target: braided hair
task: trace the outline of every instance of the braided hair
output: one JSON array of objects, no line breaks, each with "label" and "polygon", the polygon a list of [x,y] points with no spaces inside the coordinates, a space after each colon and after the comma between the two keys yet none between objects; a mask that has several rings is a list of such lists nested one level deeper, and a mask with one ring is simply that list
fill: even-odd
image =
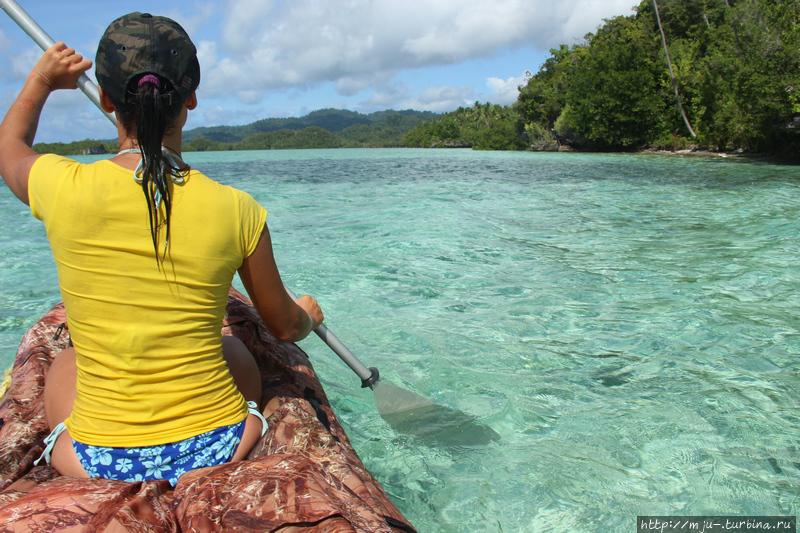
[{"label": "braided hair", "polygon": [[[169,250],[173,176],[183,178],[188,174],[188,167],[180,161],[166,155],[162,149],[163,138],[173,125],[180,114],[183,102],[168,80],[155,74],[149,73],[133,78],[128,85],[125,102],[116,107],[123,126],[130,136],[135,127],[136,139],[141,156],[141,163],[136,173],[146,200],[151,236],[158,268]],[[166,235],[163,256],[159,252],[159,236],[162,225],[166,225]],[[160,205],[163,201],[163,213]]]}]

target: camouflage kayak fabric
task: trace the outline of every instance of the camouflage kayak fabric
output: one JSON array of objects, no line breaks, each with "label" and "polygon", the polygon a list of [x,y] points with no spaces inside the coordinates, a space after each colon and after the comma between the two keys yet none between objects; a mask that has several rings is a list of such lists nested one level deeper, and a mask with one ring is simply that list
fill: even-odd
[{"label": "camouflage kayak fabric", "polygon": [[43,450],[43,439],[48,433],[43,407],[44,378],[53,356],[70,344],[63,305],[56,306],[24,335],[12,369],[12,380],[0,403],[0,532],[105,531],[161,532],[242,531],[396,532],[414,530],[360,461],[335,415],[305,353],[294,344],[279,342],[267,331],[245,297],[231,289],[223,333],[239,337],[257,358],[263,385],[262,403],[275,410],[268,419],[270,428],[245,461],[192,471],[182,476],[174,491],[166,481],[126,482],[101,479],[86,480],[63,477],[49,467],[31,465]]}]

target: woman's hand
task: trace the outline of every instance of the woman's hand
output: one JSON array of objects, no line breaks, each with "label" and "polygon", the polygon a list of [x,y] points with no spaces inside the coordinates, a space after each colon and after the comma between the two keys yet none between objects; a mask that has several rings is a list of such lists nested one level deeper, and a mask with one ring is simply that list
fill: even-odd
[{"label": "woman's hand", "polygon": [[64,89],[76,89],[78,78],[92,66],[92,62],[76,52],[73,48],[69,48],[64,42],[58,42],[46,50],[31,72],[30,77],[37,78],[46,84],[51,90]]},{"label": "woman's hand", "polygon": [[324,319],[323,313],[316,299],[309,295],[301,295],[294,302],[305,311],[309,316],[313,324],[312,330],[313,329],[320,325]]},{"label": "woman's hand", "polygon": [[76,89],[78,77],[91,67],[92,63],[61,42],[49,47],[34,67],[0,125],[0,173],[8,186],[22,202],[29,204],[28,181],[31,168],[39,156],[32,148],[41,112],[50,93],[57,89]]}]

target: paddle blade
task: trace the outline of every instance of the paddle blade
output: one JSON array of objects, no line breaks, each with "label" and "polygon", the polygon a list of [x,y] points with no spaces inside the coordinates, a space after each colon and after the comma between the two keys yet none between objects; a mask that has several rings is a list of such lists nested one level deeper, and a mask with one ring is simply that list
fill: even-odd
[{"label": "paddle blade", "polygon": [[451,446],[485,445],[501,437],[489,427],[478,422],[475,417],[454,409],[437,405],[424,397],[385,381],[379,381],[373,388],[379,413],[397,432],[411,435],[438,445]]}]

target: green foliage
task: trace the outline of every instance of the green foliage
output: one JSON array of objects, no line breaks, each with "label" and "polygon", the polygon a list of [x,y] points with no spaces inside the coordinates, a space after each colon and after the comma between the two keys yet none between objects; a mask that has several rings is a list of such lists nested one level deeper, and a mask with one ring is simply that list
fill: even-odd
[{"label": "green foliage", "polygon": [[673,133],[669,134],[664,134],[650,142],[649,148],[657,150],[676,151],[690,149],[691,147],[690,141],[686,137]]},{"label": "green foliage", "polygon": [[[438,116],[434,113],[409,110],[398,111],[390,110],[364,114],[346,110],[322,109],[302,117],[265,119],[241,126],[225,126],[197,128],[184,132],[183,151],[211,151],[265,149],[361,147],[402,147],[404,134],[415,127]],[[84,140],[71,143],[38,143],[33,148],[40,153],[55,153],[65,155],[77,155],[89,153],[111,153],[117,151],[117,141]]]},{"label": "green foliage", "polygon": [[423,123],[406,133],[403,139],[403,145],[411,147],[435,148],[438,147],[469,147],[470,143],[466,139],[461,131],[457,112],[446,114],[435,120]]},{"label": "green foliage", "polygon": [[798,146],[794,134],[786,128],[793,116],[799,112],[794,88],[800,86],[800,3],[787,1],[743,0],[723,10],[722,25],[708,29],[706,38],[708,42],[703,54],[696,56],[696,79],[690,88],[692,92],[692,111],[702,125],[700,136],[704,144],[725,149],[737,148],[758,152],[785,151]]},{"label": "green foliage", "polygon": [[32,147],[39,154],[50,153],[61,155],[79,155],[96,154],[113,153],[118,150],[118,144],[116,140],[112,141],[110,140],[104,141],[88,139],[69,143],[37,143]]},{"label": "green foliage", "polygon": [[546,60],[536,75],[531,77],[525,86],[521,88],[516,107],[525,124],[537,124],[546,130],[552,130],[566,103],[566,95],[570,76],[575,69],[577,62],[585,47],[570,47],[562,45],[557,49],[550,49],[551,57]]},{"label": "green foliage", "polygon": [[796,116],[800,114],[800,3],[795,0],[658,0],[659,9],[683,106],[698,136],[692,139],[680,115],[668,72],[652,1],[642,0],[634,15],[610,19],[581,45],[551,50],[551,56],[520,92],[517,108],[530,138],[543,130],[555,133],[560,142],[584,149],[680,148],[698,146],[712,149],[796,153],[800,147],[800,127]]},{"label": "green foliage", "polygon": [[377,112],[367,115],[371,122],[352,125],[341,130],[339,134],[345,146],[356,147],[397,147],[402,146],[403,135],[418,125],[438,115],[427,112],[408,111],[385,111]]},{"label": "green foliage", "polygon": [[[792,90],[798,79],[800,44],[798,33],[800,17],[800,3],[787,0],[741,0],[736,2],[720,0],[659,0],[659,7],[683,103],[698,135],[695,143],[711,149],[739,149],[764,152],[784,151],[794,143],[793,134],[786,127],[800,110],[792,103]],[[645,0],[640,3],[636,17],[644,22],[654,34],[658,32],[652,0]],[[666,115],[665,128],[671,133],[686,136],[686,130],[679,118],[675,105]],[[662,131],[656,135],[663,140],[666,132]]]},{"label": "green foliage", "polygon": [[524,134],[527,140],[529,149],[536,151],[556,151],[560,147],[553,130],[548,130],[539,124],[534,122],[524,123]]},{"label": "green foliage", "polygon": [[590,39],[588,53],[582,54],[570,77],[566,98],[572,113],[571,125],[578,137],[585,140],[586,147],[597,149],[630,149],[644,147],[659,129],[661,118],[666,110],[664,89],[666,85],[664,68],[656,53],[657,49],[652,46],[653,36],[642,20],[634,17],[617,17],[610,20]]},{"label": "green foliage", "polygon": [[576,146],[586,145],[586,140],[579,134],[578,129],[579,125],[577,116],[570,105],[566,105],[559,116],[554,125],[554,131],[557,137],[568,144]]},{"label": "green foliage", "polygon": [[337,148],[342,146],[342,140],[333,133],[321,127],[315,126],[296,130],[282,130],[251,134],[235,145],[235,149],[285,149],[308,148]]},{"label": "green foliage", "polygon": [[[215,146],[234,147],[231,149],[266,149],[284,144],[293,145],[300,139],[308,139],[313,145],[301,147],[311,148],[323,141],[308,133],[298,137],[291,132],[315,128],[320,128],[336,135],[338,140],[327,139],[324,143],[326,147],[341,146],[359,147],[378,146],[400,146],[404,134],[415,126],[436,116],[434,113],[409,110],[399,111],[392,110],[363,114],[347,110],[329,109],[322,109],[301,117],[263,119],[243,126],[221,126],[196,128],[184,133],[184,140],[193,143],[200,138],[220,144]],[[287,139],[279,141],[273,136],[256,137],[245,142],[249,138],[260,133],[274,133]],[[260,145],[254,139],[260,139],[264,142]]]},{"label": "green foliage", "polygon": [[404,138],[404,145],[412,147],[470,147],[480,150],[517,150],[525,147],[524,129],[518,113],[514,108],[487,103],[483,104],[476,102],[473,107],[466,108],[462,107],[435,120],[421,124],[407,133]]},{"label": "green foliage", "polygon": [[183,151],[196,151],[200,152],[230,150],[232,145],[230,143],[226,143],[210,140],[206,138],[200,138],[183,143]]}]

